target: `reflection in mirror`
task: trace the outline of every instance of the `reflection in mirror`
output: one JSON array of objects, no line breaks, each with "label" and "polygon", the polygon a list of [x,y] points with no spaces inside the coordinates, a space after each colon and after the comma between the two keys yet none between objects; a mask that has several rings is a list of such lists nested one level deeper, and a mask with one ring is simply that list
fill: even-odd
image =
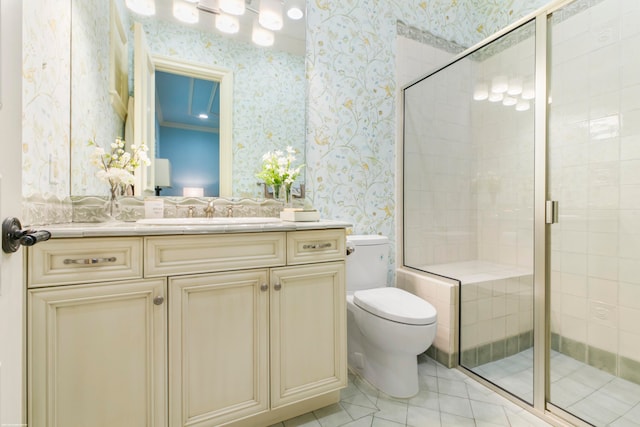
[{"label": "reflection in mirror", "polygon": [[[178,24],[171,16],[171,1],[156,0],[156,16],[151,18],[133,14],[125,8],[124,0],[70,0],[72,4],[72,84],[71,95],[72,195],[106,195],[106,185],[95,177],[95,169],[88,161],[91,151],[85,144],[90,138],[106,147],[119,135],[133,142],[132,107],[123,120],[117,113],[110,99],[109,87],[110,47],[109,38],[114,17],[112,13],[108,22],[102,17],[109,16],[110,3],[122,22],[126,35],[129,66],[128,75],[130,96],[134,93],[132,60],[134,23],[140,22],[144,30],[151,55],[154,59],[159,57],[229,70],[233,77],[230,135],[229,161],[220,160],[220,194],[225,195],[223,188],[228,187],[227,195],[238,197],[262,197],[262,188],[256,185],[255,173],[260,169],[262,154],[291,145],[296,149],[298,159],[304,164],[306,86],[304,70],[304,54],[299,42],[292,52],[278,50],[278,34],[274,48],[264,49],[243,40],[240,35],[229,37],[216,32],[212,14],[199,12],[199,26]],[[156,140],[154,157],[164,156]],[[154,183],[147,183],[147,189],[154,193]],[[191,158],[199,157],[198,152],[190,153]],[[168,195],[170,189],[164,189],[161,194]],[[304,176],[300,176],[299,183],[304,183]],[[285,28],[288,19],[285,15]]]},{"label": "reflection in mirror", "polygon": [[[157,167],[155,173],[156,186],[163,185],[162,196],[184,196],[184,188],[201,188],[203,197],[220,196],[219,181],[220,177],[219,168],[220,84],[216,81],[207,80],[161,71],[156,71],[156,115],[158,125],[156,135],[156,160],[165,160],[171,169],[171,174],[159,174]],[[184,147],[197,151],[200,155],[192,156]],[[166,176],[170,177],[168,181],[160,179]]]}]

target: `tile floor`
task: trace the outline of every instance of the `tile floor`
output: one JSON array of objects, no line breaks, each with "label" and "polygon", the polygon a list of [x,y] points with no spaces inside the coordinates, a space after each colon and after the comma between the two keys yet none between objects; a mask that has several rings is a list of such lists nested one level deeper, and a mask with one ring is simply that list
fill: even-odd
[{"label": "tile floor", "polygon": [[[553,350],[550,359],[550,375],[551,379],[550,396],[553,404],[570,412],[595,426],[628,427],[640,427],[640,385],[622,379],[590,366]],[[533,376],[532,349],[525,351],[498,361],[479,366],[473,370],[485,378],[502,387],[511,391],[526,401],[531,401]]]},{"label": "tile floor", "polygon": [[473,426],[481,427],[504,426],[545,426],[549,425],[475,381],[456,369],[449,369],[422,354],[419,358],[420,392],[415,397],[408,399],[394,399],[379,392],[357,376],[349,375],[349,386],[342,391],[340,403],[277,424],[273,427],[410,427],[454,426],[458,427]]}]

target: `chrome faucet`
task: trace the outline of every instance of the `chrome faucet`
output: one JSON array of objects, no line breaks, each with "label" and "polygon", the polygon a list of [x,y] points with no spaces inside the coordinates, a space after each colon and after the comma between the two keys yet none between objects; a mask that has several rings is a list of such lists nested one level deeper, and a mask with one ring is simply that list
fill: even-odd
[{"label": "chrome faucet", "polygon": [[227,217],[233,217],[233,205],[228,205],[227,208]]},{"label": "chrome faucet", "polygon": [[204,210],[205,216],[208,218],[212,218],[214,215],[215,210],[213,200],[212,198],[208,203],[206,208]]},{"label": "chrome faucet", "polygon": [[188,209],[187,216],[188,218],[192,218],[194,217],[195,207],[193,206],[189,206]]}]

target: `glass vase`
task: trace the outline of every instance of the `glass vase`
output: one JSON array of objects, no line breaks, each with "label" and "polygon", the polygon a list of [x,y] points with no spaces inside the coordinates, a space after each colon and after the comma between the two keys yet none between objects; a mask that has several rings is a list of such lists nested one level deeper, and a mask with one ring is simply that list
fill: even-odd
[{"label": "glass vase", "polygon": [[292,202],[291,185],[292,184],[283,184],[281,190],[280,188],[281,197],[282,203],[283,201],[284,208],[291,208],[293,204]]},{"label": "glass vase", "polygon": [[118,186],[113,186],[110,188],[110,192],[107,198],[105,205],[105,213],[108,221],[116,221],[120,213],[120,204],[118,192]]}]

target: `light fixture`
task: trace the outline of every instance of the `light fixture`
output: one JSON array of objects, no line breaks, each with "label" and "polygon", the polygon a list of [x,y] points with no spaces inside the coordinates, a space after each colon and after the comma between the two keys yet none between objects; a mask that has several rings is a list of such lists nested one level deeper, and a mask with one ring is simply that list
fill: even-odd
[{"label": "light fixture", "polygon": [[149,16],[155,14],[155,5],[154,0],[126,0],[126,7],[135,13],[142,15]]},{"label": "light fixture", "polygon": [[474,100],[479,101],[485,100],[488,98],[489,94],[488,87],[487,83],[481,82],[475,85],[473,97]]},{"label": "light fixture", "polygon": [[219,8],[223,11],[230,14],[235,15],[243,15],[245,12],[245,0],[219,0]]},{"label": "light fixture", "polygon": [[183,190],[183,196],[186,197],[203,197],[204,193],[204,188],[200,187],[184,187]]},{"label": "light fixture", "polygon": [[225,33],[232,34],[239,32],[239,24],[238,19],[234,16],[227,15],[223,14],[219,14],[215,16],[215,27],[219,30]]},{"label": "light fixture", "polygon": [[210,117],[208,115],[204,113],[200,113],[197,118],[204,119],[202,120],[207,119]]},{"label": "light fixture", "polygon": [[301,19],[304,15],[304,3],[300,0],[289,0],[287,8],[287,13],[286,11],[288,17],[293,20],[297,20]]},{"label": "light fixture", "polygon": [[502,75],[498,76],[497,76],[492,79],[491,92],[498,93],[503,93],[507,92],[508,88],[508,81],[506,76]]},{"label": "light fixture", "polygon": [[280,0],[260,0],[259,13],[259,22],[264,28],[275,31],[280,30],[283,26],[282,5]]},{"label": "light fixture", "polygon": [[192,24],[197,23],[199,19],[198,11],[195,5],[190,3],[186,3],[181,0],[174,0],[173,9],[173,13],[174,17],[180,21],[185,23]]},{"label": "light fixture", "polygon": [[261,27],[256,21],[253,25],[252,36],[252,40],[255,44],[266,47],[274,45],[274,36],[273,32]]},{"label": "light fixture", "polygon": [[169,159],[159,158],[154,159],[155,171],[155,192],[156,196],[159,196],[162,189],[165,188],[171,188],[171,168]]}]

